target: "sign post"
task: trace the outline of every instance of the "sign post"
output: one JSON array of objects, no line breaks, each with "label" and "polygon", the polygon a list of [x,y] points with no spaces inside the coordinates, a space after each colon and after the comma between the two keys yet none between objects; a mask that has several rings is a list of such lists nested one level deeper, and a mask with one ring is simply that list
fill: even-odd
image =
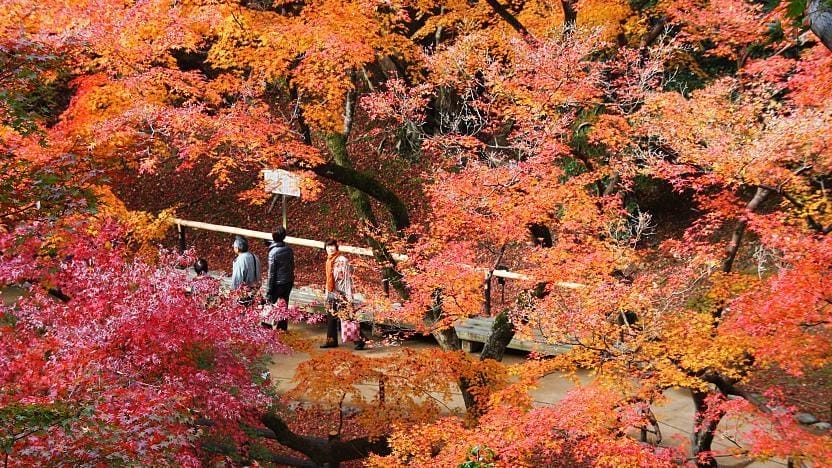
[{"label": "sign post", "polygon": [[265,190],[270,193],[282,195],[282,224],[285,229],[287,226],[287,212],[286,197],[291,196],[300,197],[301,193],[299,185],[299,178],[295,175],[285,170],[278,169],[274,170],[262,170],[265,184]]}]

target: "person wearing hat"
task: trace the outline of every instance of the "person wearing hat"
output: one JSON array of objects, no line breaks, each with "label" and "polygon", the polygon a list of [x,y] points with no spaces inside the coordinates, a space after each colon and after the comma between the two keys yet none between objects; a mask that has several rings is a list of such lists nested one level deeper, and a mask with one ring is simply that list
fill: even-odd
[{"label": "person wearing hat", "polygon": [[[232,246],[237,256],[234,261],[232,266],[231,289],[235,290],[239,288],[244,284],[251,288],[255,293],[259,290],[260,282],[260,262],[256,255],[250,252],[247,239],[240,235],[236,236]],[[240,298],[240,302],[245,305],[250,305],[253,301],[253,295]]]}]

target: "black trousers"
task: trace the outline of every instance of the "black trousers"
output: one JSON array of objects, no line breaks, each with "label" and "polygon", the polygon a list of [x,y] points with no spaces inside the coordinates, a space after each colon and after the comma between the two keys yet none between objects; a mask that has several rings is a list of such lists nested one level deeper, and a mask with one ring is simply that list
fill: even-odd
[{"label": "black trousers", "polygon": [[340,323],[340,318],[333,314],[333,312],[338,310],[339,306],[339,302],[333,299],[327,299],[326,304],[327,316],[326,314],[327,321],[326,342],[329,344],[338,344],[338,331]]},{"label": "black trousers", "polygon": [[[272,295],[270,295],[272,305],[275,304],[279,299],[283,299],[286,303],[288,308],[290,294],[293,287],[292,282],[287,284],[278,284],[275,288]],[[278,329],[284,330],[284,331],[288,329],[288,319],[282,319],[277,322],[276,327]]]}]

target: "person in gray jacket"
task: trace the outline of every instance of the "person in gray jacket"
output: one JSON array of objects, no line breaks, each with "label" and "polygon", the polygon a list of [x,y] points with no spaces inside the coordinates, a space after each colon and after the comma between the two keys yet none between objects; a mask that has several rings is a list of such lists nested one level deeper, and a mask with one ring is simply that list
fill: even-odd
[{"label": "person in gray jacket", "polygon": [[244,284],[253,290],[253,295],[240,298],[240,303],[244,305],[250,305],[259,289],[261,277],[260,274],[260,263],[258,258],[253,253],[249,252],[249,247],[247,238],[237,235],[233,243],[233,247],[234,251],[237,255],[232,265],[231,289],[235,290],[239,288]]},{"label": "person in gray jacket", "polygon": [[[294,282],[294,260],[293,249],[284,242],[286,235],[286,229],[281,226],[276,229],[272,234],[273,241],[269,244],[268,263],[267,291],[266,296],[271,304],[275,304],[280,299],[284,300],[288,308],[289,298]],[[277,322],[276,328],[283,330],[288,330],[288,319],[282,319]]]}]

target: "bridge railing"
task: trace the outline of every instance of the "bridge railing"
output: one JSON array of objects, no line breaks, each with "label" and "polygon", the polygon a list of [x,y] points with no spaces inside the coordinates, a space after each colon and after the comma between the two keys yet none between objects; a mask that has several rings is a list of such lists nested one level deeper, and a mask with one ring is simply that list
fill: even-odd
[{"label": "bridge railing", "polygon": [[[171,222],[177,226],[179,246],[180,251],[184,251],[186,247],[186,228],[191,228],[237,235],[266,240],[272,240],[271,233],[229,226],[208,223],[177,218],[173,218]],[[316,240],[287,236],[285,242],[291,245],[324,249],[324,242]],[[492,277],[529,281],[534,280],[524,274],[498,269],[490,273]],[[348,253],[365,256],[373,256],[372,250],[367,248],[344,245],[339,245],[339,250]],[[556,282],[556,286],[572,289],[584,288],[583,284],[570,282]],[[400,261],[408,260],[406,255],[392,253],[393,259]],[[490,272],[486,272],[486,278]]]}]

